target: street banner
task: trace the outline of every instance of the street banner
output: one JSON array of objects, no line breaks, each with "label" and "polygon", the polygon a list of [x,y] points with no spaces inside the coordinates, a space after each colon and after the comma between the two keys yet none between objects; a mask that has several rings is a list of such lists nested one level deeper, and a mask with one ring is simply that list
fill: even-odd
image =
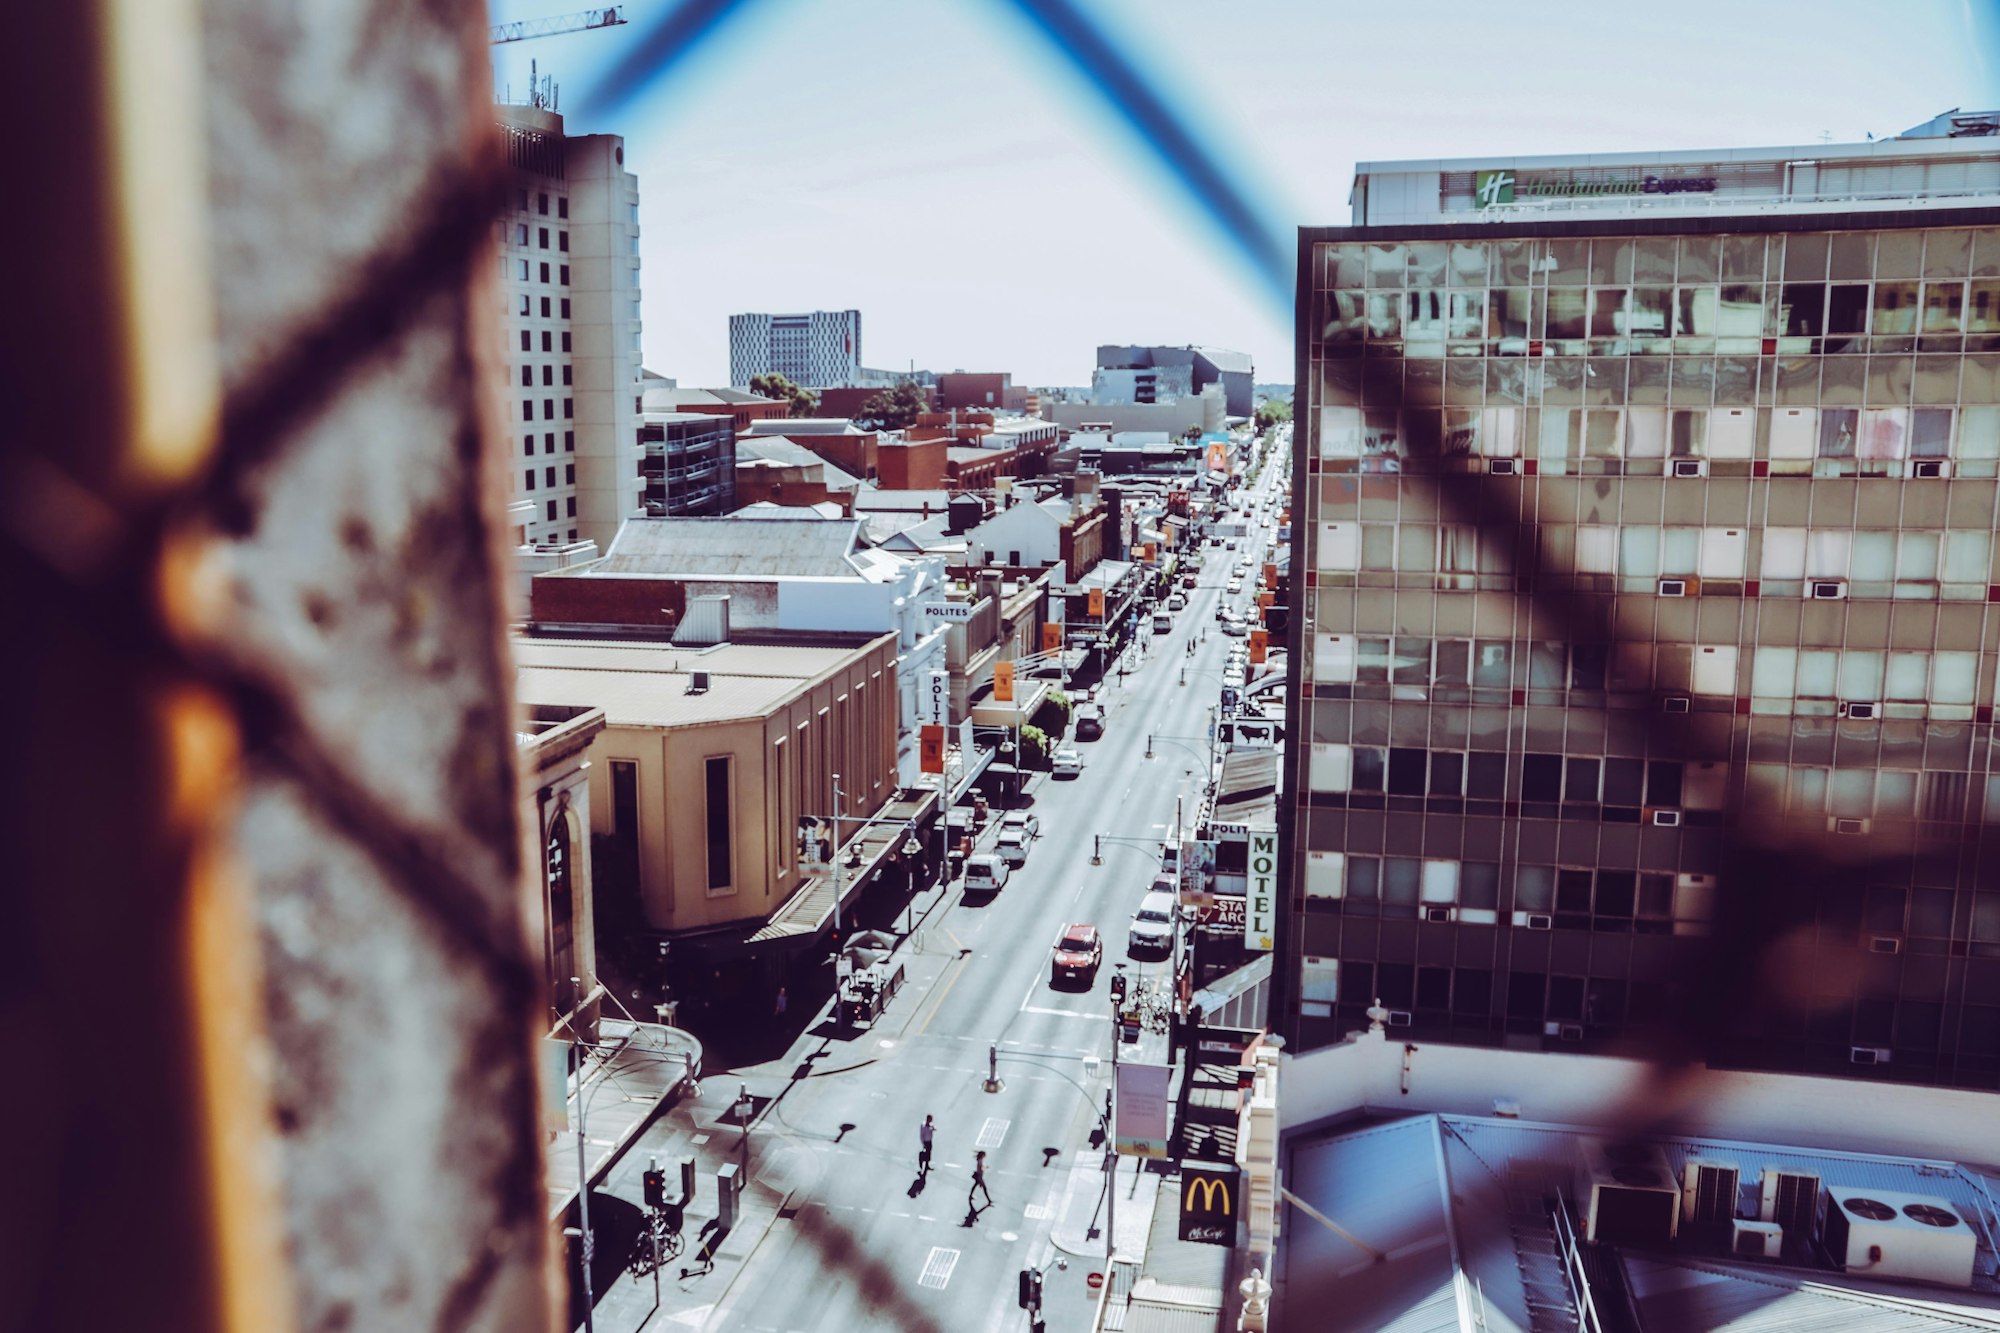
[{"label": "street banner", "polygon": [[805,874],[824,873],[831,865],[833,848],[832,825],[830,821],[811,816],[799,818],[796,831],[797,851],[801,872]]},{"label": "street banner", "polygon": [[572,1043],[563,1038],[545,1036],[538,1040],[538,1085],[545,1129],[567,1131],[570,1127],[567,1084],[569,1059],[572,1053]]},{"label": "street banner", "polygon": [[1144,563],[1154,563],[1156,556],[1156,548],[1154,543],[1150,542],[1141,543],[1141,556]]},{"label": "street banner", "polygon": [[1234,1245],[1241,1194],[1240,1170],[1233,1166],[1205,1165],[1183,1162],[1180,1181],[1179,1237],[1182,1241],[1227,1246]]},{"label": "street banner", "polygon": [[949,723],[951,707],[950,673],[934,670],[928,673],[928,686],[925,700],[927,720],[932,724],[945,725]]},{"label": "street banner", "polygon": [[1226,443],[1216,442],[1207,445],[1207,467],[1209,471],[1226,475],[1230,472],[1228,447]]},{"label": "street banner", "polygon": [[1275,604],[1275,593],[1271,590],[1267,589],[1259,592],[1257,602],[1260,610],[1269,608]]},{"label": "street banner", "polygon": [[926,724],[920,728],[920,772],[927,774],[941,774],[945,771],[946,749],[946,728],[939,724]]},{"label": "street banner", "polygon": [[1117,1088],[1115,1104],[1114,1147],[1118,1154],[1152,1158],[1166,1158],[1170,1150],[1170,1122],[1172,1105],[1169,1093],[1171,1071],[1170,1066],[1122,1062],[1117,1067]]},{"label": "street banner", "polygon": [[1254,830],[1249,836],[1248,873],[1243,943],[1247,949],[1269,952],[1274,946],[1277,849],[1276,830]]},{"label": "street banner", "polygon": [[1091,618],[1101,620],[1105,613],[1105,596],[1103,588],[1090,588],[1087,593],[1087,613]]},{"label": "street banner", "polygon": [[1052,621],[1042,624],[1041,641],[1041,652],[1058,652],[1062,649],[1063,630],[1061,624]]},{"label": "street banner", "polygon": [[1253,664],[1263,664],[1266,660],[1268,645],[1268,631],[1264,629],[1257,629],[1252,631],[1249,637],[1249,661]]},{"label": "street banner", "polygon": [[995,662],[993,681],[993,698],[999,702],[1013,702],[1015,697],[1014,685],[1015,665],[1012,661]]},{"label": "street banner", "polygon": [[1266,562],[1263,566],[1263,583],[1266,588],[1275,588],[1277,583],[1277,571],[1278,567],[1275,562]]}]

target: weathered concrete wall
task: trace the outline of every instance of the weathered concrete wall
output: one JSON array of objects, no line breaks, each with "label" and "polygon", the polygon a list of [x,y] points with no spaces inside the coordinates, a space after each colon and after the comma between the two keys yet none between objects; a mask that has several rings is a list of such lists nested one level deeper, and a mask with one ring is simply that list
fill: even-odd
[{"label": "weathered concrete wall", "polygon": [[549,1328],[538,1123],[528,1034],[538,989],[521,920],[509,670],[502,636],[503,568],[492,528],[504,497],[483,456],[495,369],[490,212],[499,180],[482,5],[466,0],[329,5],[287,0],[208,0],[203,9],[220,362],[228,401],[220,508],[227,615],[212,649],[261,690],[237,835],[254,881],[263,933],[275,1105],[300,1330]]}]

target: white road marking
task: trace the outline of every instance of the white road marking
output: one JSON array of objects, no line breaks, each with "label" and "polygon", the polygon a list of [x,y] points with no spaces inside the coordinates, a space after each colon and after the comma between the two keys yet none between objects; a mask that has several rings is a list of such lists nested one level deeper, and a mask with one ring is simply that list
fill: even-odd
[{"label": "white road marking", "polygon": [[960,1255],[960,1250],[932,1246],[919,1278],[919,1286],[940,1290],[947,1287]]},{"label": "white road marking", "polygon": [[1061,1009],[1024,1005],[1020,1012],[1041,1015],[1083,1019],[1095,1019],[1102,1020],[1107,1017],[1107,1013],[1086,1013]]},{"label": "white road marking", "polygon": [[1007,1118],[989,1117],[985,1121],[976,1140],[976,1147],[988,1150],[997,1150],[1003,1142],[1011,1122]]}]

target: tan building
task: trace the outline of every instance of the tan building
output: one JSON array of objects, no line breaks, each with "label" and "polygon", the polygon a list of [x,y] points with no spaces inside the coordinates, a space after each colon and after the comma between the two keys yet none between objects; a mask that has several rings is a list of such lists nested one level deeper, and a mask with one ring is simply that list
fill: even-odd
[{"label": "tan building", "polygon": [[593,746],[607,724],[602,708],[525,703],[516,734],[521,775],[523,852],[525,904],[524,919],[541,956],[551,1023],[580,1006],[584,1023],[593,1025],[598,1014],[596,959],[592,883],[590,782]]},{"label": "tan building", "polygon": [[[799,863],[795,834],[802,819],[834,815],[834,774],[846,795],[839,815],[856,822],[900,800],[896,774],[899,709],[895,635],[815,634],[690,648],[657,641],[527,638],[514,645],[521,697],[603,709],[606,721],[588,776],[602,891],[627,896],[603,909],[648,936],[678,945],[675,971],[685,978],[692,960],[734,972],[723,981],[728,988],[774,983],[790,953],[824,934],[832,925],[832,893]],[[846,876],[845,903],[865,891],[877,865],[872,861]]]}]

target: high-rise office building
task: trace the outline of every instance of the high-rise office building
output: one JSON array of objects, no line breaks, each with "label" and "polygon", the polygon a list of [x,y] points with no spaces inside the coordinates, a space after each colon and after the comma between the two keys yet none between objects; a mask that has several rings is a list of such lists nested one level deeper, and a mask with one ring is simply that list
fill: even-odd
[{"label": "high-rise office building", "polygon": [[861,374],[861,314],[857,309],[789,314],[748,313],[732,315],[729,320],[731,381],[733,387],[746,388],[752,377],[777,373],[804,387],[833,387],[857,383]]},{"label": "high-rise office building", "polygon": [[622,137],[610,135],[566,136],[561,115],[535,106],[497,106],[512,169],[511,185],[498,227],[504,312],[503,351],[508,371],[510,523],[516,544],[547,545],[592,539],[605,550],[623,521],[641,510],[639,257],[636,177],[625,169]]},{"label": "high-rise office building", "polygon": [[1378,998],[1398,1034],[1433,1040],[1637,1052],[1689,1038],[1708,1061],[1996,1088],[2000,1076],[2000,776],[1993,725],[2000,633],[2000,147],[1989,117],[1947,117],[1897,140],[1764,151],[1362,164],[1353,190],[1355,225],[1300,233],[1290,718],[1282,827],[1289,881],[1280,923],[1273,1025],[1300,1051],[1339,1040]]}]

